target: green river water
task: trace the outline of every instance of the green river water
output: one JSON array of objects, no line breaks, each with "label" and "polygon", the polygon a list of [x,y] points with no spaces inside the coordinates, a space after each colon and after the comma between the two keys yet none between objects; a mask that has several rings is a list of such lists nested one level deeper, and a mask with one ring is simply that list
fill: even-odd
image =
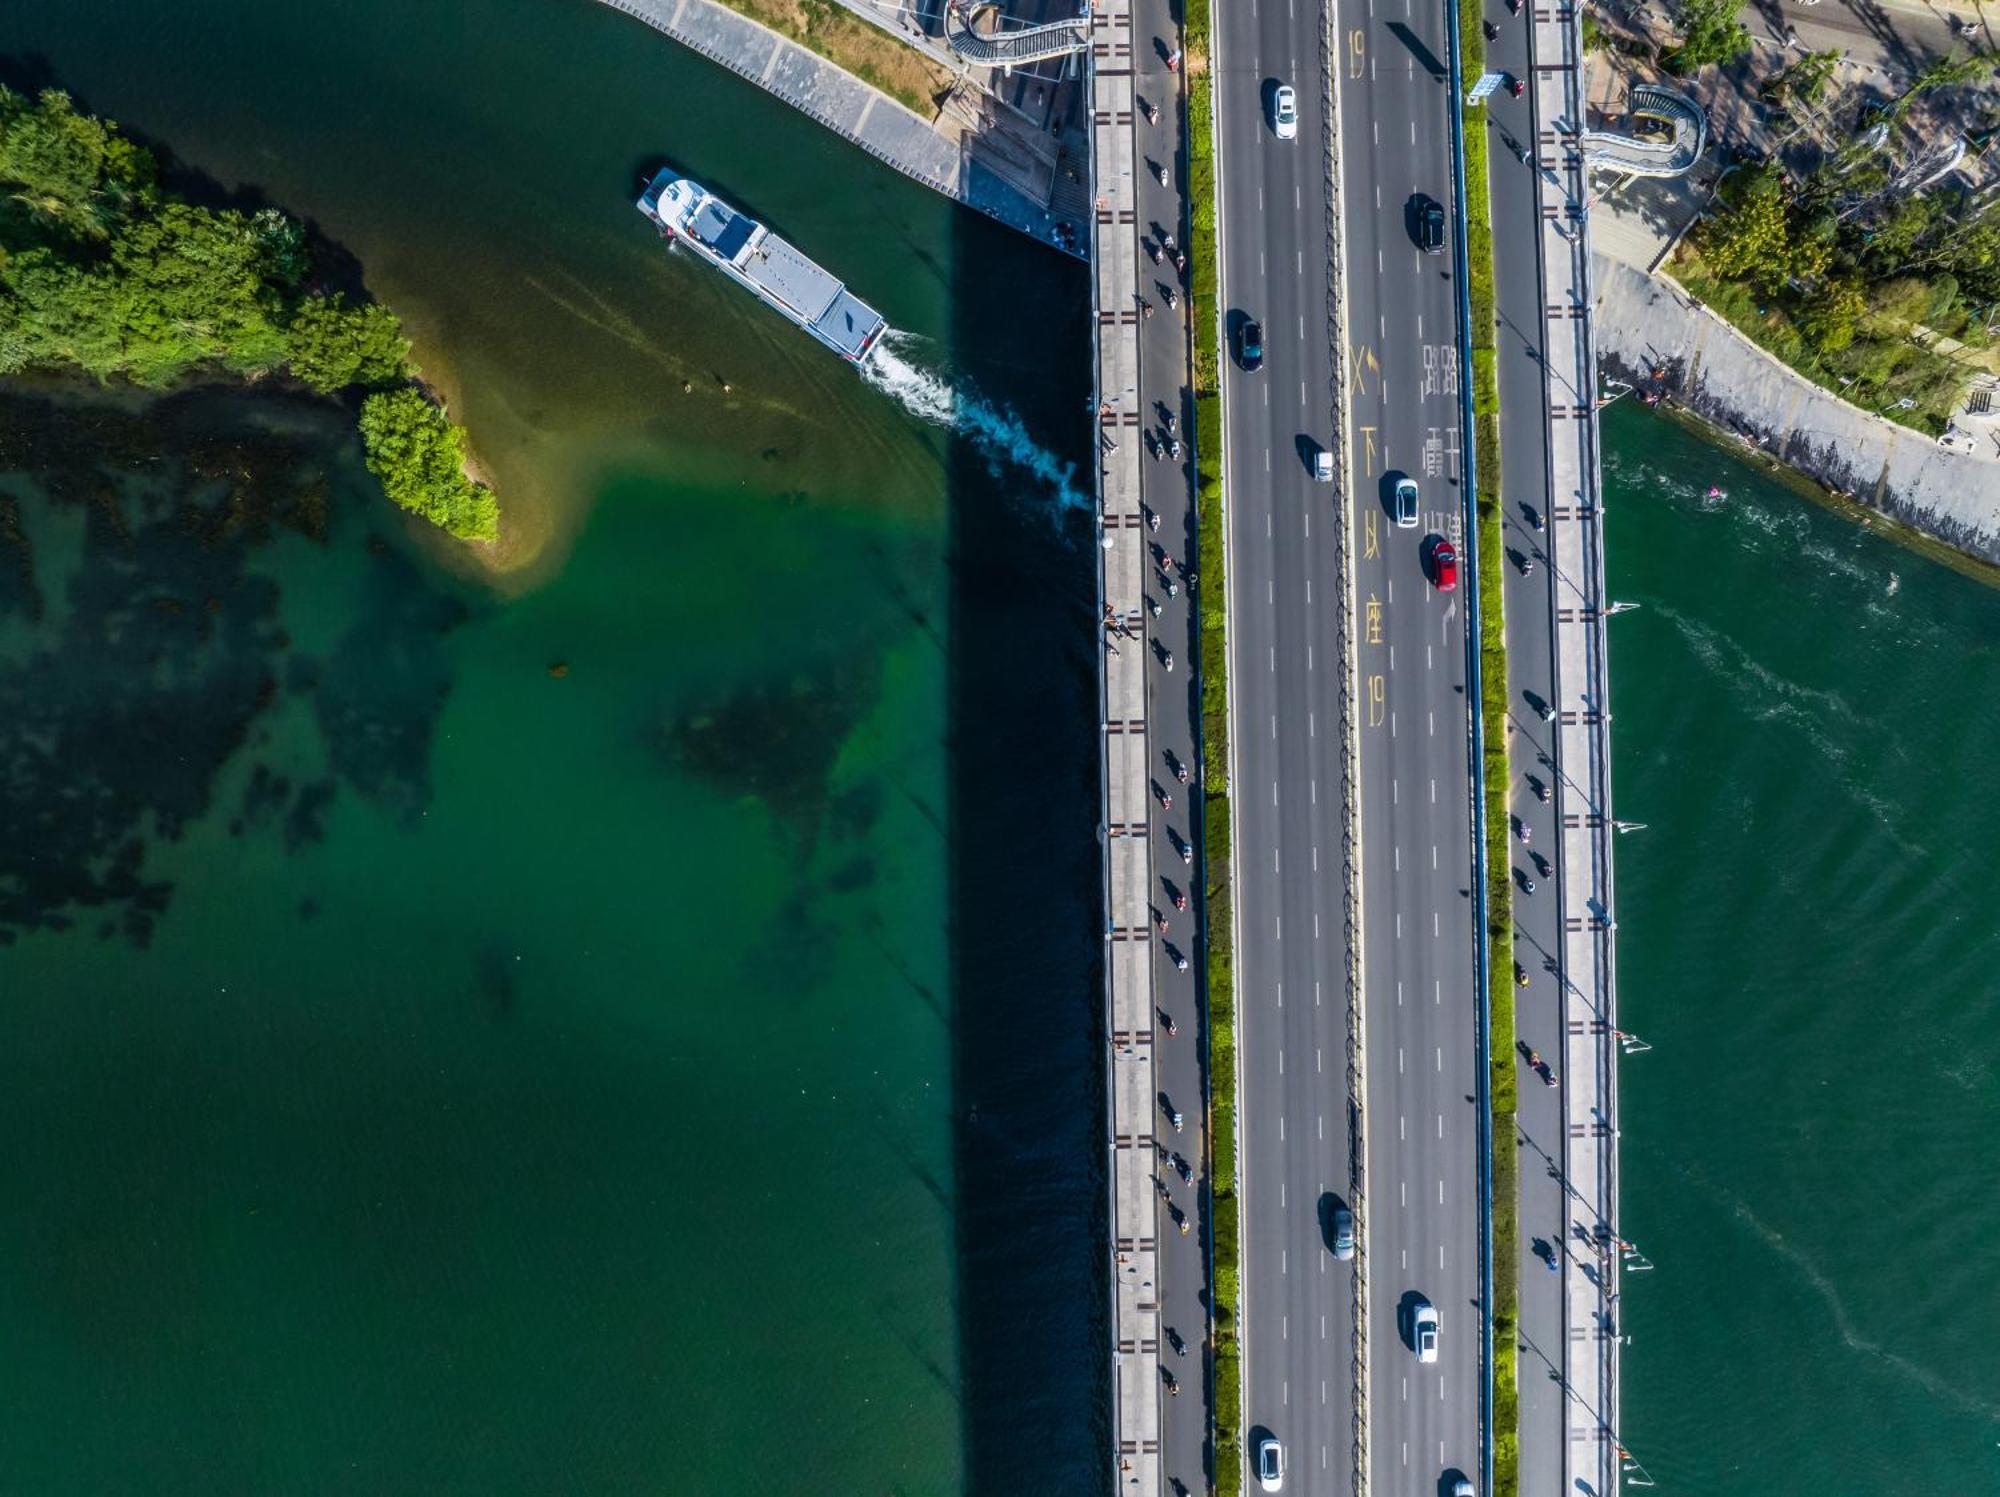
[{"label": "green river water", "polygon": [[1612,593],[1643,606],[1613,623],[1617,811],[1646,827],[1618,840],[1620,997],[1623,1024],[1655,1047],[1624,1062],[1621,1116],[1623,1231],[1657,1267],[1624,1277],[1624,1442],[1663,1491],[1737,1497],[1989,1493],[2000,1489],[2000,1304],[1993,1287],[2000,1181],[2000,921],[2000,803],[1984,792],[2000,721],[2000,594],[1814,506],[1661,419],[1620,401],[1606,421]]},{"label": "green river water", "polygon": [[[1086,362],[1044,370],[1045,339],[1084,349],[1081,268],[927,194],[659,35],[589,2],[235,4],[10,4],[0,18],[0,59],[15,86],[58,83],[227,190],[252,189],[314,221],[403,315],[508,505],[499,565],[473,564],[384,505],[337,410],[219,390],[148,403],[17,393],[0,402],[0,485],[25,541],[0,557],[0,755],[6,762],[0,1130],[12,1143],[0,1228],[0,1492],[949,1493],[1009,1473],[1061,1491],[1102,1467],[1099,1211],[1089,553],[1063,473],[1085,435]],[[892,399],[690,258],[669,255],[633,206],[641,173],[670,157],[843,273],[904,332]],[[1052,973],[1019,999],[982,975],[957,911],[992,903],[968,854],[1003,839],[1053,876],[1062,908],[1024,899]],[[1037,786],[970,753],[1018,731],[1063,766]],[[1031,1173],[1033,1204],[983,1183]]]},{"label": "green river water", "polygon": [[[210,390],[159,403],[15,393],[0,400],[0,486],[21,523],[0,564],[0,741],[9,775],[0,840],[0,1134],[11,1142],[0,1246],[0,1491],[30,1493],[1085,1493],[1103,1488],[1104,1370],[1090,552],[1067,498],[1082,432],[1087,295],[1079,269],[947,207],[728,76],[591,0],[128,3],[16,0],[0,13],[0,65],[16,85],[57,82],[216,180],[310,215],[402,313],[510,505],[499,567],[466,565],[374,496],[337,411]],[[2000,725],[2000,605],[1991,591],[1854,529],[1622,401],[1608,419],[1614,590],[1645,605],[1615,626],[1619,810],[1649,827],[1619,843],[1624,1018],[1656,1047],[1625,1069],[1624,1228],[1659,1267],[1626,1281],[1625,1439],[1666,1491],[1754,1496],[2000,1490],[2000,1301],[1986,1285],[2000,1046],[1992,1033],[1997,822],[1979,770]],[[715,278],[664,255],[629,204],[640,172],[666,156],[768,218],[908,329],[898,402]]]}]

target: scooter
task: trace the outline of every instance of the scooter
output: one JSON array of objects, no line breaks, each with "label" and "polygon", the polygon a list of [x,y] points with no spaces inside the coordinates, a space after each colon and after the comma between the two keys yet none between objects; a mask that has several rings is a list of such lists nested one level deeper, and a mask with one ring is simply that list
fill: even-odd
[{"label": "scooter", "polygon": [[1159,183],[1163,188],[1169,186],[1169,174],[1166,167],[1163,165],[1157,169],[1157,176]]},{"label": "scooter", "polygon": [[1148,525],[1150,530],[1156,533],[1160,527],[1160,519],[1159,514],[1155,511],[1148,511]]},{"label": "scooter", "polygon": [[1169,453],[1173,459],[1178,460],[1181,456],[1181,445],[1177,436],[1171,436],[1168,443]]},{"label": "scooter", "polygon": [[[1159,117],[1157,107],[1149,102],[1142,105],[1149,124],[1157,125]],[[1520,0],[1511,0],[1517,7]]]},{"label": "scooter", "polygon": [[1175,768],[1176,777],[1184,785],[1189,783],[1190,773],[1188,766],[1177,762]]},{"label": "scooter", "polygon": [[1174,964],[1177,971],[1184,973],[1189,970],[1189,959],[1184,955],[1176,954],[1174,958]]},{"label": "scooter", "polygon": [[1170,651],[1164,654],[1163,665],[1166,672],[1171,673],[1174,668],[1174,657]]},{"label": "scooter", "polygon": [[1482,23],[1483,34],[1488,41],[1496,40],[1499,35],[1498,27],[1490,21],[1486,21]]}]

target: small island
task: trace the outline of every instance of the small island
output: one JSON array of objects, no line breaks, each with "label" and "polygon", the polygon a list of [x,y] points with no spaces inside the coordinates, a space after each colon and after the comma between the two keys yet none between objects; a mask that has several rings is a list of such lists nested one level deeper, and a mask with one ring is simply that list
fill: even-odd
[{"label": "small island", "polygon": [[49,90],[32,99],[0,86],[0,377],[35,371],[81,370],[100,382],[163,390],[202,372],[224,372],[248,379],[284,373],[323,394],[354,398],[368,466],[392,501],[460,538],[490,540],[498,533],[498,506],[491,489],[466,474],[466,433],[419,382],[398,318],[385,305],[351,302],[319,281],[304,225],[274,207],[252,212],[196,205],[160,185],[157,158],[121,134],[114,123],[79,112],[65,93]]}]

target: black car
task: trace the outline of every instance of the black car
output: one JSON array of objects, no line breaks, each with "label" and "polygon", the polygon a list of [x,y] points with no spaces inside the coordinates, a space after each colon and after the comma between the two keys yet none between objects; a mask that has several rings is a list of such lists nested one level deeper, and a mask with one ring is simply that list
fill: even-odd
[{"label": "black car", "polygon": [[1264,344],[1260,324],[1253,320],[1246,320],[1240,329],[1239,362],[1244,371],[1253,372],[1261,368],[1264,356]]},{"label": "black car", "polygon": [[1443,205],[1434,199],[1424,198],[1419,205],[1416,217],[1415,232],[1417,245],[1425,254],[1441,254],[1444,247],[1446,216]]}]

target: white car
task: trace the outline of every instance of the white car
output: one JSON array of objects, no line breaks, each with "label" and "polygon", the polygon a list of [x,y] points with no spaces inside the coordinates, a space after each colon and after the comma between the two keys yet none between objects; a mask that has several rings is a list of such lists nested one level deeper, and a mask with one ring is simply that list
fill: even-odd
[{"label": "white car", "polygon": [[1273,109],[1273,125],[1276,136],[1283,141],[1296,138],[1298,127],[1295,91],[1290,85],[1280,85],[1275,91]]},{"label": "white car", "polygon": [[1437,1309],[1427,1301],[1419,1300],[1412,1312],[1412,1344],[1418,1361],[1427,1365],[1438,1361],[1439,1316]]},{"label": "white car", "polygon": [[1267,1436],[1260,1443],[1257,1450],[1256,1471],[1260,1487],[1267,1492],[1279,1492],[1283,1483],[1283,1460],[1282,1447],[1276,1438]]},{"label": "white car", "polygon": [[1405,476],[1398,479],[1394,487],[1394,520],[1398,528],[1415,528],[1419,521],[1420,495],[1418,485],[1414,479]]}]

